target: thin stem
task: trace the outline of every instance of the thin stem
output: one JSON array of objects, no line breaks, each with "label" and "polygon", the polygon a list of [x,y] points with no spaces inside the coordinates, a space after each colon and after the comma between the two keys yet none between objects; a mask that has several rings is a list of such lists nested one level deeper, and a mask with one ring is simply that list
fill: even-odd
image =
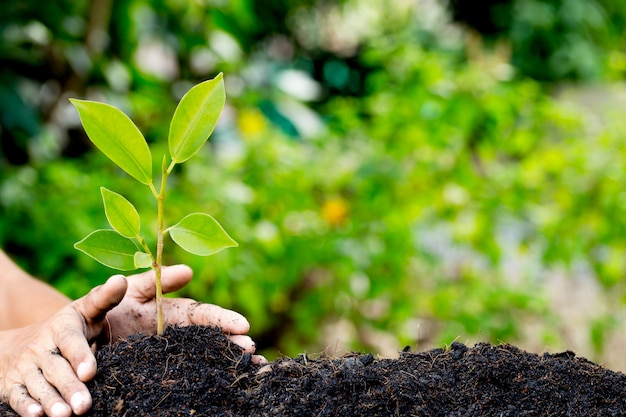
[{"label": "thin stem", "polygon": [[157,332],[160,336],[164,332],[163,303],[163,297],[161,281],[162,273],[162,265],[164,226],[164,208],[165,192],[168,173],[166,166],[166,160],[164,155],[162,166],[162,175],[160,191],[156,196],[157,202],[157,241],[156,258],[153,267],[156,279],[156,297],[157,319]]},{"label": "thin stem", "polygon": [[151,251],[149,246],[146,242],[144,238],[140,236],[137,236],[136,238],[141,248],[142,249],[148,254],[150,255],[154,262],[155,259],[154,256]]},{"label": "thin stem", "polygon": [[152,182],[151,184],[150,182],[149,186],[152,193],[155,198],[158,199],[159,192],[158,194],[158,192]]},{"label": "thin stem", "polygon": [[173,159],[167,169],[167,172],[168,174],[172,172],[173,169],[176,164],[176,163]]}]

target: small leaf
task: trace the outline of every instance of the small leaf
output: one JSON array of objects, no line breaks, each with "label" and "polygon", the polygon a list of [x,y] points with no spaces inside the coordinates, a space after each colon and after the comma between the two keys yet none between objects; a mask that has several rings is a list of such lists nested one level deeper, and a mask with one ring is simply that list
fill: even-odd
[{"label": "small leaf", "polygon": [[174,113],[170,126],[168,141],[170,155],[175,163],[180,163],[186,161],[198,152],[208,139],[216,125],[225,103],[225,93],[223,76],[220,72],[214,79],[203,82],[193,87],[183,96]]},{"label": "small leaf", "polygon": [[93,101],[69,99],[78,111],[83,126],[89,138],[99,150],[130,175],[142,183],[148,185],[152,183],[152,160],[150,150],[146,141],[142,134],[130,118],[118,109],[110,105]]},{"label": "small leaf", "polygon": [[136,269],[134,261],[134,255],[137,250],[136,246],[130,240],[125,238],[113,230],[96,230],[74,245],[75,248],[83,252],[97,261],[111,268],[128,271]]},{"label": "small leaf", "polygon": [[228,234],[227,234],[219,223],[210,215],[201,213],[194,213],[185,217],[177,224],[167,229],[173,241],[187,251],[195,255],[206,256],[214,254],[226,248],[239,246]]},{"label": "small leaf", "polygon": [[127,238],[134,238],[139,236],[140,230],[140,217],[136,209],[128,200],[121,195],[105,188],[101,186],[101,190],[104,206],[105,214],[111,227],[121,235]]},{"label": "small leaf", "polygon": [[146,268],[151,267],[154,261],[151,255],[147,253],[139,251],[137,251],[134,255],[134,264],[136,268]]}]

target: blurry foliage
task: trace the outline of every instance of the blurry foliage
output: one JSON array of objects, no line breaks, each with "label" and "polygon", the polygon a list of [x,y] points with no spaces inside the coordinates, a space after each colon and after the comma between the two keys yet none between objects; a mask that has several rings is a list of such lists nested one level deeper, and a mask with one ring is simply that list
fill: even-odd
[{"label": "blurry foliage", "polygon": [[[540,80],[552,82],[568,79],[579,80],[599,80],[614,69],[615,63],[610,63],[614,54],[623,53],[624,44],[623,40],[626,33],[626,12],[621,1],[617,0],[488,0],[477,3],[460,0],[449,0],[452,15],[457,21],[462,22],[492,40],[504,40],[510,43],[512,51],[512,63],[521,74]],[[621,73],[623,76],[625,69],[622,65]]]},{"label": "blurry foliage", "polygon": [[[193,196],[190,205],[215,216],[240,244],[240,248],[218,254],[209,263],[176,251],[168,261],[190,263],[196,276],[182,294],[242,311],[251,321],[252,335],[268,355],[331,347],[338,336],[351,348],[381,351],[407,344],[448,343],[458,337],[516,342],[525,336],[523,322],[539,323],[538,343],[558,342],[558,322],[541,289],[554,270],[595,278],[617,297],[626,294],[623,278],[626,273],[625,123],[609,111],[601,118],[552,99],[545,85],[523,75],[551,80],[622,77],[626,66],[616,44],[621,9],[609,1],[563,1],[562,12],[574,7],[592,8],[597,14],[576,15],[586,29],[580,42],[593,44],[591,55],[579,54],[580,44],[558,41],[572,38],[572,28],[555,17],[550,26],[540,26],[546,14],[532,11],[532,7],[555,9],[554,1],[497,2],[510,11],[504,28],[495,17],[482,37],[450,24],[444,8],[431,1],[374,3],[365,1],[181,2],[161,0],[21,2],[9,0],[0,22],[0,113],[2,133],[0,167],[0,244],[29,270],[75,298],[110,275],[109,270],[74,251],[72,244],[94,228],[106,226],[98,185],[123,193],[140,209],[153,203],[150,195],[132,190],[132,180],[91,151],[66,97],[93,98],[119,106],[131,115],[149,140],[167,135],[168,121],[182,92],[195,83],[224,70],[228,103],[211,145],[173,174],[172,207],[184,207],[182,196]],[[613,327],[613,318],[600,315],[589,330],[589,339],[599,353]],[[535,39],[544,35],[556,40],[539,62],[534,58]],[[613,32],[598,41],[594,16]],[[551,60],[570,64],[552,67]]]}]

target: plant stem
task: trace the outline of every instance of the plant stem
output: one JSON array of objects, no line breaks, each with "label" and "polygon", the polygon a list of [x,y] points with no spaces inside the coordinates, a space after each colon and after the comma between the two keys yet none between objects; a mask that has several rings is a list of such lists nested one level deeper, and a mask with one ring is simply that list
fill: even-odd
[{"label": "plant stem", "polygon": [[138,243],[145,252],[150,255],[153,260],[155,259],[149,246],[146,242],[144,238],[140,236],[137,236],[136,238]]},{"label": "plant stem", "polygon": [[158,195],[156,195],[157,203],[157,239],[156,258],[153,267],[155,272],[156,286],[157,329],[157,334],[160,335],[164,333],[163,301],[163,297],[161,281],[162,273],[162,265],[164,225],[164,208],[165,192],[168,173],[166,166],[166,160],[164,156],[162,167],[162,175],[160,191]]}]

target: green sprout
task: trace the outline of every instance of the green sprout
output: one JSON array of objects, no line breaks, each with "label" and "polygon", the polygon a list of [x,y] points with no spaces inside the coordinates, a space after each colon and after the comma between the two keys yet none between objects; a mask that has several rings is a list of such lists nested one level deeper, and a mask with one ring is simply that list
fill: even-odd
[{"label": "green sprout", "polygon": [[207,141],[214,129],[225,104],[225,92],[222,73],[213,79],[203,82],[191,88],[180,101],[171,120],[168,139],[169,155],[163,155],[160,182],[158,189],[153,180],[153,163],[151,151],[143,135],[129,117],[111,105],[92,101],[69,99],[78,111],[83,127],[92,143],[119,167],[142,184],[149,188],[157,203],[157,237],[156,248],[153,252],[142,235],[140,215],[131,202],[121,195],[101,186],[101,191],[106,217],[112,229],[97,229],[73,246],[106,266],[125,271],[151,267],[155,271],[156,283],[157,333],[162,334],[164,330],[161,277],[164,237],[167,233],[175,243],[185,250],[195,255],[206,256],[214,254],[226,248],[239,246],[212,216],[202,213],[191,213],[172,226],[165,227],[164,211],[167,179],[176,165],[185,162],[197,153]]}]

